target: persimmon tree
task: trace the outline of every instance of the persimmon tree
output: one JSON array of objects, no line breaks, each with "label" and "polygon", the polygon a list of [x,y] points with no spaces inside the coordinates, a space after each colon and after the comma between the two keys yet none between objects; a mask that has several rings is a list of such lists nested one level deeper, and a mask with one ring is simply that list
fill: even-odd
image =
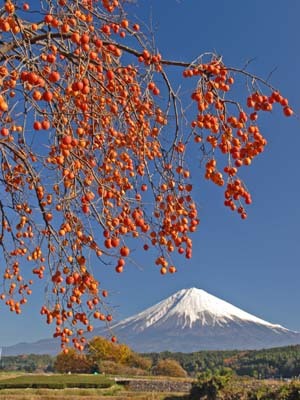
[{"label": "persimmon tree", "polygon": [[[86,331],[92,331],[94,319],[109,322],[112,318],[105,308],[106,293],[93,272],[101,261],[120,273],[132,259],[131,247],[157,254],[153,260],[162,274],[176,272],[171,253],[177,252],[189,259],[192,255],[192,233],[198,228],[199,220],[187,159],[192,147],[197,149],[200,161],[204,162],[204,178],[224,188],[225,205],[245,219],[247,205],[251,203],[251,196],[239,174],[263,151],[267,142],[259,127],[259,114],[270,112],[275,105],[283,108],[283,114],[289,116],[293,114],[287,100],[269,84],[246,70],[227,66],[221,57],[213,53],[202,54],[191,62],[166,60],[155,47],[151,33],[143,32],[139,25],[126,14],[126,3],[118,0],[39,0],[30,4],[9,0],[0,9],[0,123],[1,191],[0,196],[1,240],[3,283],[0,296],[10,310],[18,314],[31,292],[34,281],[43,280],[48,293],[41,311],[47,322],[55,325],[55,336],[60,337],[63,348],[69,343],[71,337],[76,348],[84,349]],[[184,102],[168,75],[169,68],[177,69],[187,87],[194,86],[189,97],[190,108],[186,116]],[[244,99],[236,100],[233,89],[236,80],[245,82]],[[30,265],[34,276],[31,280],[23,271]]]}]

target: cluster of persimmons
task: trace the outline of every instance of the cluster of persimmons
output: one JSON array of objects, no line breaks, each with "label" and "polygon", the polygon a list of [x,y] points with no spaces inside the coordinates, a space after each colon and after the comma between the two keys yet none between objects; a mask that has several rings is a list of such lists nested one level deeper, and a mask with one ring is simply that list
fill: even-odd
[{"label": "cluster of persimmons", "polygon": [[[150,43],[138,24],[130,22],[119,0],[47,0],[30,4],[7,0],[0,11],[0,130],[1,184],[0,205],[2,258],[5,264],[3,275],[4,283],[0,296],[10,309],[18,314],[32,291],[33,277],[28,277],[28,265],[36,278],[47,279],[48,294],[41,310],[47,322],[56,324],[55,336],[60,337],[63,349],[72,341],[75,347],[82,350],[85,344],[85,332],[93,330],[93,319],[110,322],[113,318],[104,301],[108,293],[99,283],[97,265],[103,263],[121,273],[132,258],[130,248],[139,246],[154,255],[154,262],[163,274],[177,272],[171,257],[174,252],[192,258],[192,235],[199,223],[196,204],[193,198],[190,173],[186,156],[189,145],[198,147],[206,166],[205,178],[225,188],[225,205],[246,218],[245,204],[251,204],[251,196],[238,174],[240,168],[251,164],[252,160],[263,151],[267,142],[258,127],[258,118],[261,112],[270,112],[277,102],[287,117],[293,114],[287,100],[266,83],[245,71],[228,67],[214,54],[202,56],[192,63],[165,60]],[[167,75],[167,68],[181,69],[181,76],[194,81],[191,110],[187,114],[191,121],[190,126],[182,127],[183,113],[180,100]],[[244,104],[229,97],[237,77],[249,80],[251,92],[246,94]],[[223,156],[222,167],[218,167],[218,153]]]}]

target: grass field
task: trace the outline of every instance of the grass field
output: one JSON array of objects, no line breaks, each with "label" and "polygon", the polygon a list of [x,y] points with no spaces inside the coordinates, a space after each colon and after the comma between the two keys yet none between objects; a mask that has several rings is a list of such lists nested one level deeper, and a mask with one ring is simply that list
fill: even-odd
[{"label": "grass field", "polygon": [[0,380],[0,389],[13,388],[41,388],[60,389],[73,387],[80,388],[109,388],[114,384],[114,380],[100,375],[66,375],[57,374],[53,375],[25,375],[10,377],[5,378]]},{"label": "grass field", "polygon": [[63,400],[67,399],[74,400],[125,400],[129,399],[146,400],[180,400],[186,398],[179,393],[177,394],[163,393],[141,393],[126,391],[123,386],[116,384],[114,378],[110,378],[102,375],[64,375],[60,374],[42,375],[28,374],[6,373],[0,375],[0,400]]},{"label": "grass field", "polygon": [[140,400],[185,400],[188,398],[183,394],[177,393],[139,393],[126,391],[118,386],[115,385],[108,389],[62,389],[58,390],[54,389],[5,389],[0,391],[0,399],[3,400],[78,400],[133,400],[131,399]]}]

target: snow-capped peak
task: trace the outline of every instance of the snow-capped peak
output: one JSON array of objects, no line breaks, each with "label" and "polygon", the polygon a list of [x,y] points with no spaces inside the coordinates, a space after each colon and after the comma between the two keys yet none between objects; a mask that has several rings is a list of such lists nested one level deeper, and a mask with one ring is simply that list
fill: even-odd
[{"label": "snow-capped peak", "polygon": [[176,293],[183,295],[182,296],[181,301],[176,304],[173,308],[172,313],[188,314],[192,323],[199,319],[199,314],[206,312],[215,317],[215,319],[227,320],[238,319],[264,325],[271,327],[278,328],[284,328],[279,325],[275,325],[246,312],[231,304],[212,295],[201,289],[193,288],[188,289],[184,289]]},{"label": "snow-capped peak", "polygon": [[276,329],[286,329],[279,325],[272,324],[246,312],[198,288],[191,288],[187,289],[182,289],[166,299],[149,308],[142,312],[124,320],[119,324],[139,324],[138,330],[141,331],[154,325],[160,325],[168,320],[176,318],[177,321],[180,321],[182,328],[190,327],[195,324],[216,326],[215,325],[223,326],[232,321],[241,322],[250,322]]}]

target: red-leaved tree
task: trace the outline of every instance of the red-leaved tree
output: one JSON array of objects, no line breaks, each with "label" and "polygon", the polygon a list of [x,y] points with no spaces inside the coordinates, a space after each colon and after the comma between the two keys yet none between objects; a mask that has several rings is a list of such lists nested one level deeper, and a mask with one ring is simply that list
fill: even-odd
[{"label": "red-leaved tree", "polygon": [[[131,257],[129,243],[147,250],[153,246],[157,255],[153,262],[160,267],[161,274],[176,272],[176,268],[172,261],[172,253],[177,252],[190,259],[192,255],[192,233],[197,229],[199,222],[186,156],[190,145],[199,147],[199,156],[205,164],[205,178],[224,188],[225,205],[246,218],[245,206],[251,203],[251,195],[238,175],[239,169],[249,165],[255,157],[264,151],[266,140],[260,131],[258,120],[260,113],[270,112],[274,106],[282,107],[286,117],[293,114],[287,100],[266,82],[246,71],[227,66],[220,57],[212,53],[201,55],[191,63],[168,60],[156,50],[149,35],[141,31],[140,26],[127,16],[124,2],[120,0],[39,0],[30,4],[7,0],[0,10],[0,146],[1,172],[0,215],[2,226],[0,236],[2,256],[5,260],[3,288],[0,295],[11,311],[19,313],[31,292],[34,279],[24,280],[21,269],[31,265],[33,276],[44,280],[48,290],[47,301],[40,311],[56,327],[55,336],[60,337],[63,349],[72,337],[76,348],[83,349],[85,332],[93,330],[92,319],[108,321],[112,318],[105,308],[106,291],[101,288],[91,269],[90,258],[107,263],[120,274]],[[191,80],[194,88],[189,95],[191,121],[182,130],[184,105],[168,76],[168,67],[178,68],[183,81]],[[238,102],[232,94],[235,80],[245,79],[248,88],[243,101]]]}]

